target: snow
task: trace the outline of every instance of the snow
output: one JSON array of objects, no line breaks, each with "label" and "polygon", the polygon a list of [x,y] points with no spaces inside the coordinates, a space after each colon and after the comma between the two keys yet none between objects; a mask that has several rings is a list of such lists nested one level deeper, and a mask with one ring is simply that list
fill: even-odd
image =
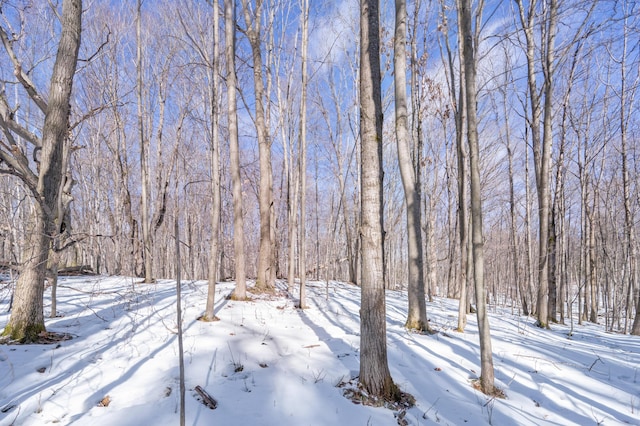
[{"label": "snow", "polygon": [[[506,394],[506,399],[489,398],[473,388],[472,382],[479,374],[478,332],[473,314],[464,333],[456,332],[457,301],[441,298],[427,304],[430,324],[438,333],[432,336],[409,333],[403,327],[406,310],[406,292],[387,292],[387,327],[389,364],[394,381],[417,399],[417,405],[407,411],[405,419],[412,425],[539,425],[640,424],[640,338],[606,332],[599,324],[577,325],[569,338],[569,326],[555,325],[551,331],[535,328],[534,319],[516,315],[510,309],[492,308],[490,316],[496,383]],[[207,324],[196,319],[204,310],[207,282],[183,282],[184,353],[186,384],[186,425],[397,425],[397,420],[390,409],[358,405],[342,396],[344,388],[336,386],[357,376],[359,368],[359,288],[343,283],[308,282],[308,310],[294,309],[295,300],[285,297],[285,285],[279,282],[276,296],[252,295],[253,300],[245,302],[226,300],[235,283],[220,283],[217,287],[216,315],[222,320]],[[47,331],[72,334],[73,339],[49,345],[0,345],[0,425],[179,425],[179,376],[175,281],[163,280],[149,286],[125,277],[60,277],[58,293],[59,318],[47,319]],[[0,328],[8,322],[9,285],[0,282]],[[198,385],[218,401],[218,409],[211,410],[200,402],[194,389]],[[49,311],[50,292],[45,293],[45,311]],[[109,406],[99,406],[100,401],[109,396]]]}]

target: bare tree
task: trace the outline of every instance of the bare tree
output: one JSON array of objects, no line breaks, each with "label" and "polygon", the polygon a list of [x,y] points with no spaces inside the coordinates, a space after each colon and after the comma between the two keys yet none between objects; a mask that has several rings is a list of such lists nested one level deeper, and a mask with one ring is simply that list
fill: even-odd
[{"label": "bare tree", "polygon": [[150,185],[148,160],[149,144],[149,139],[145,137],[144,122],[143,89],[143,69],[142,26],[142,14],[141,10],[142,4],[142,0],[137,0],[136,17],[136,65],[137,77],[136,81],[137,91],[137,106],[138,130],[140,149],[141,185],[141,217],[143,248],[144,270],[144,282],[149,283],[153,282],[152,266],[153,263],[152,254],[149,209]]},{"label": "bare tree", "polygon": [[306,274],[306,192],[307,188],[306,175],[307,149],[307,97],[308,75],[307,69],[308,63],[307,52],[308,48],[309,28],[309,0],[302,0],[301,16],[302,26],[301,67],[301,84],[300,131],[299,135],[300,141],[300,186],[301,190],[300,199],[299,253],[300,297],[298,306],[302,309],[306,308],[306,294],[305,290]]},{"label": "bare tree", "polygon": [[213,59],[210,63],[211,85],[210,91],[211,131],[211,174],[212,198],[211,221],[211,249],[209,261],[208,294],[203,320],[211,321],[216,319],[214,310],[216,283],[219,273],[218,269],[219,257],[219,236],[221,209],[220,159],[219,116],[218,97],[220,84],[218,60],[220,56],[219,47],[219,7],[218,0],[211,0],[213,17]]},{"label": "bare tree", "polygon": [[522,284],[522,278],[519,272],[519,252],[517,238],[517,224],[515,180],[514,165],[514,147],[512,143],[507,92],[508,89],[507,84],[512,78],[512,66],[509,52],[505,50],[505,80],[503,85],[498,88],[502,96],[502,118],[505,122],[504,142],[507,152],[509,183],[509,209],[510,241],[511,257],[513,278],[515,281],[516,291],[520,298],[522,312],[525,316],[529,316],[529,303],[528,305],[526,290]]},{"label": "bare tree", "polygon": [[[479,164],[479,149],[477,115],[476,60],[477,40],[472,29],[472,21],[471,0],[460,0],[461,14],[461,27],[464,46],[463,52],[464,63],[467,122],[467,135],[470,157],[470,188],[472,227],[473,276],[475,284],[478,324],[480,344],[481,368],[480,385],[485,394],[494,394],[494,374],[490,333],[486,302],[487,298],[484,278],[484,246],[482,200]],[[481,0],[476,13],[476,30],[477,32],[483,2]]]},{"label": "bare tree", "polygon": [[[70,100],[81,37],[82,0],[64,0],[62,7],[61,23],[62,27],[47,100],[38,91],[22,68],[12,48],[12,41],[4,29],[0,27],[0,34],[4,47],[12,61],[16,76],[31,99],[45,115],[41,139],[17,123],[9,115],[1,114],[0,124],[8,143],[3,141],[0,147],[0,158],[6,167],[0,169],[0,173],[17,176],[26,184],[35,199],[34,207],[31,214],[21,273],[16,285],[11,316],[3,334],[14,340],[29,342],[36,341],[40,333],[45,331],[43,307],[43,300],[45,273],[52,241],[64,231],[65,196],[63,192],[68,179],[63,168],[65,160],[65,141],[69,135]],[[35,174],[29,166],[29,161],[15,141],[14,134],[25,138],[34,145],[34,153],[41,152]],[[2,108],[8,105],[3,93],[1,100]]]},{"label": "bare tree", "polygon": [[[528,119],[531,131],[538,201],[538,242],[539,246],[538,257],[538,272],[537,323],[539,327],[548,328],[549,268],[549,225],[551,196],[550,191],[550,174],[552,142],[553,142],[552,127],[553,101],[552,96],[554,87],[553,80],[555,69],[554,56],[558,14],[558,5],[556,0],[543,0],[545,4],[544,29],[544,54],[541,60],[544,77],[542,90],[539,91],[536,75],[536,47],[534,35],[535,28],[534,23],[537,12],[538,1],[531,1],[526,9],[523,0],[515,0],[518,6],[519,16],[526,43],[525,53],[527,60],[527,76],[531,113]],[[541,123],[544,131],[540,134]]]},{"label": "bare tree", "polygon": [[423,263],[423,246],[422,242],[420,192],[417,183],[417,174],[419,170],[415,153],[411,149],[408,127],[408,113],[406,87],[406,47],[407,19],[406,0],[395,0],[395,7],[394,68],[395,96],[395,129],[397,142],[398,161],[404,190],[407,226],[408,262],[408,313],[405,327],[419,331],[431,332],[427,320],[425,294],[425,285]]},{"label": "bare tree", "polygon": [[635,219],[631,206],[631,186],[629,168],[629,154],[628,139],[630,107],[627,105],[632,105],[640,82],[640,75],[636,75],[636,81],[628,81],[627,59],[630,28],[628,24],[629,16],[633,16],[633,7],[624,2],[624,19],[621,57],[618,62],[620,67],[620,88],[618,95],[620,102],[620,131],[621,147],[620,152],[622,164],[622,172],[625,236],[626,255],[628,266],[628,273],[627,296],[625,322],[625,333],[627,328],[627,320],[633,307],[633,295],[635,290],[637,301],[635,317],[629,334],[640,336],[640,293],[636,288],[638,281],[636,236],[634,226]]},{"label": "bare tree", "polygon": [[360,4],[360,55],[361,61],[360,84],[361,181],[361,242],[362,256],[361,279],[361,308],[360,381],[364,388],[370,395],[387,399],[395,397],[398,390],[391,377],[387,361],[384,268],[382,189],[382,113],[379,32],[379,0],[363,0]]},{"label": "bare tree", "polygon": [[[457,195],[458,199],[457,208],[457,213],[460,254],[460,266],[458,276],[459,297],[457,330],[463,332],[467,321],[466,317],[470,304],[468,295],[471,272],[470,251],[468,203],[468,149],[464,142],[464,134],[466,123],[464,72],[463,60],[464,48],[460,25],[458,25],[458,55],[459,61],[458,78],[456,78],[456,68],[454,62],[454,52],[450,45],[448,30],[448,22],[446,18],[446,6],[444,0],[441,4],[443,22],[442,26],[447,56],[446,66],[448,73],[448,82],[451,102],[454,113],[457,166]],[[456,6],[457,18],[459,23],[461,20],[461,8]],[[456,81],[460,82],[456,91]]]},{"label": "bare tree", "polygon": [[258,261],[258,270],[256,282],[256,288],[263,290],[269,290],[274,288],[274,276],[273,271],[275,267],[274,244],[272,237],[274,223],[272,222],[273,198],[272,168],[271,157],[271,147],[264,107],[265,92],[262,69],[263,67],[261,42],[261,31],[263,0],[256,0],[254,8],[246,0],[242,0],[246,28],[244,30],[251,48],[253,63],[253,75],[255,94],[255,121],[259,150],[260,177],[259,186],[260,232],[260,237]]},{"label": "bare tree", "polygon": [[233,214],[235,265],[236,285],[232,297],[238,300],[246,300],[246,282],[243,220],[242,187],[240,169],[236,91],[237,89],[237,82],[235,62],[236,19],[235,14],[235,0],[224,0],[225,31],[225,55],[227,70],[226,84],[227,88],[227,116],[229,131],[230,166],[232,180]]}]

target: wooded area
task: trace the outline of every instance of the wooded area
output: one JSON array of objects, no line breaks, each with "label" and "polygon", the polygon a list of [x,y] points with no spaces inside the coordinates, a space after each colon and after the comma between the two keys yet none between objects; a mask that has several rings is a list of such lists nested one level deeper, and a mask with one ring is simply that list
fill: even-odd
[{"label": "wooded area", "polygon": [[[483,390],[491,394],[493,383],[486,305],[501,305],[537,318],[539,327],[552,327],[554,322],[599,322],[610,331],[640,335],[637,222],[640,205],[638,150],[640,146],[640,6],[632,1],[541,0],[501,2],[447,0],[310,2],[306,0],[98,1],[67,1],[2,3],[0,15],[0,267],[18,271],[11,320],[3,333],[29,341],[44,330],[42,299],[46,276],[52,284],[59,269],[89,267],[96,273],[138,276],[146,282],[177,275],[174,223],[181,229],[182,279],[210,279],[205,316],[212,321],[215,281],[236,280],[235,299],[246,299],[246,279],[255,279],[256,287],[269,292],[276,279],[286,279],[292,293],[297,284],[300,308],[305,307],[305,280],[342,280],[363,286],[363,309],[372,314],[384,304],[384,289],[408,289],[407,328],[429,333],[426,301],[436,296],[460,299],[458,331],[464,331],[467,313],[476,308],[483,343]],[[392,393],[394,385],[383,364],[375,367],[382,381],[372,385],[373,393]],[[384,309],[366,324],[384,332]]]}]

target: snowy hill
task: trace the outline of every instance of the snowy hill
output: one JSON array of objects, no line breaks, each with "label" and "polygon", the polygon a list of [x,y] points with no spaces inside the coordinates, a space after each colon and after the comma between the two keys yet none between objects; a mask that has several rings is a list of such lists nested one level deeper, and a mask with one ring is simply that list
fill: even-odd
[{"label": "snowy hill", "polygon": [[[577,326],[569,339],[567,326],[555,325],[551,332],[535,328],[533,318],[519,317],[507,309],[490,312],[497,385],[505,391],[507,399],[491,399],[471,387],[479,371],[478,331],[472,314],[465,334],[455,332],[458,302],[442,298],[428,304],[428,315],[436,334],[431,336],[408,333],[403,327],[406,309],[406,293],[388,292],[387,302],[389,366],[396,384],[416,398],[418,404],[406,412],[405,420],[412,425],[553,425],[640,424],[640,338],[607,333],[598,325]],[[359,374],[359,288],[344,283],[309,282],[307,311],[294,309],[295,301],[285,296],[283,284],[276,296],[254,296],[250,302],[227,301],[233,282],[217,285],[216,315],[222,320],[209,324],[195,320],[204,310],[207,287],[205,282],[188,282],[183,284],[184,345],[186,380],[186,425],[397,425],[394,411],[355,404],[342,396],[341,384]],[[61,277],[58,292],[59,318],[47,319],[47,330],[72,335],[72,339],[48,345],[0,345],[0,425],[179,425],[179,377],[175,282],[165,280],[153,285],[134,284],[134,279],[121,277]],[[0,288],[0,328],[8,322],[8,285]],[[201,403],[194,387],[199,386],[218,401],[218,409],[212,410]]]}]

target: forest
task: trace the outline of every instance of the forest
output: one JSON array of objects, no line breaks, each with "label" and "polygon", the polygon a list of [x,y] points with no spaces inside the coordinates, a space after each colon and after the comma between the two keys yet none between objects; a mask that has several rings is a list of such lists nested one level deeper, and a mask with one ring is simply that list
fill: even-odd
[{"label": "forest", "polygon": [[312,2],[308,0],[132,0],[117,2],[104,0],[0,1],[0,267],[14,282],[10,317],[2,334],[15,341],[36,342],[46,332],[43,294],[51,287],[51,317],[55,319],[57,275],[76,273],[138,277],[142,286],[168,278],[209,281],[202,319],[213,321],[217,282],[235,282],[231,300],[248,300],[248,291],[273,292],[283,282],[300,309],[307,308],[306,281],[347,282],[361,287],[361,347],[360,382],[370,394],[392,399],[402,398],[388,371],[384,340],[386,290],[407,292],[406,329],[431,334],[426,304],[440,297],[457,300],[457,331],[464,332],[469,314],[477,314],[482,372],[478,387],[487,394],[496,395],[487,309],[509,308],[534,319],[541,330],[564,324],[601,324],[607,332],[640,336],[639,244],[636,237],[640,204],[638,151],[640,140],[640,5],[631,0],[515,0],[511,1],[423,0]]}]

